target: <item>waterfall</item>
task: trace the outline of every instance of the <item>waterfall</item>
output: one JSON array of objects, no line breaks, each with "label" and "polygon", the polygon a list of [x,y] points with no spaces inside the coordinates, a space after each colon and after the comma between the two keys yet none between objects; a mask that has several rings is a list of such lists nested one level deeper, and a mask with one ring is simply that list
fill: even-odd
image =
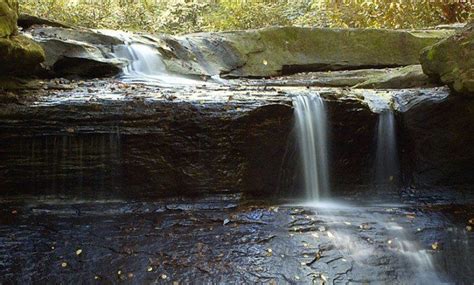
[{"label": "waterfall", "polygon": [[328,150],[327,145],[327,114],[324,102],[318,93],[310,95],[301,95],[294,97],[293,102],[295,110],[296,120],[296,130],[299,147],[299,151],[303,169],[304,185],[307,200],[316,201],[328,196],[329,192]]},{"label": "waterfall", "polygon": [[129,41],[125,45],[117,46],[114,51],[114,56],[118,58],[124,58],[128,60],[129,64],[123,68],[121,79],[125,82],[132,83],[142,83],[166,87],[180,85],[194,85],[200,83],[199,81],[174,74],[169,72],[158,50],[152,46],[143,43],[133,42]]},{"label": "waterfall", "polygon": [[376,185],[396,185],[399,177],[399,172],[398,155],[396,137],[396,125],[394,113],[392,110],[386,110],[379,114],[377,128],[377,144],[375,166],[375,181]]}]

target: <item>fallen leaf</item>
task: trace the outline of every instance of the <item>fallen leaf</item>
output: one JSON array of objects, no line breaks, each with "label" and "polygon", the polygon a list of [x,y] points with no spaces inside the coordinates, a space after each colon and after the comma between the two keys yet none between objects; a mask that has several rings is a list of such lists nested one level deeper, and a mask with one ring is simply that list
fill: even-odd
[{"label": "fallen leaf", "polygon": [[414,214],[408,214],[405,216],[409,219],[415,219],[416,217],[416,215]]},{"label": "fallen leaf", "polygon": [[265,65],[269,65],[268,64],[267,60],[263,60],[263,64]]},{"label": "fallen leaf", "polygon": [[434,242],[431,246],[433,250],[435,250],[439,249],[439,243],[438,242]]}]

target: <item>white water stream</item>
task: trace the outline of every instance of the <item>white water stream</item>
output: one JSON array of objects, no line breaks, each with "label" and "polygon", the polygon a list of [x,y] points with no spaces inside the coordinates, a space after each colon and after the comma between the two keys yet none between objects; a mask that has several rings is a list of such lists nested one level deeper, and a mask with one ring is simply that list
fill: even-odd
[{"label": "white water stream", "polygon": [[298,139],[300,157],[302,162],[304,182],[304,186],[306,194],[306,200],[313,201],[317,201],[329,195],[328,149],[327,142],[327,116],[324,102],[318,93],[309,95],[301,95],[294,97],[293,102],[295,110],[297,139]]}]

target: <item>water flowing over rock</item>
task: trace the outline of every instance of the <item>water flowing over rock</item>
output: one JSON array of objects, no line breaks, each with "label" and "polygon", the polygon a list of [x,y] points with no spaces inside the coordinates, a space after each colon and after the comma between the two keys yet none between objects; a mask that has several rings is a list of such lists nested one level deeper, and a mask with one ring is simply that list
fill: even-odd
[{"label": "water flowing over rock", "polygon": [[447,38],[424,50],[421,56],[421,62],[425,73],[435,79],[440,81],[445,84],[449,85],[454,92],[470,96],[474,95],[474,23],[471,23],[451,37]]},{"label": "water flowing over rock", "polygon": [[[46,61],[39,76],[64,78],[31,80],[15,79],[23,88],[0,88],[0,283],[92,283],[174,283],[367,284],[469,283],[474,278],[473,264],[474,184],[474,148],[473,102],[470,97],[452,96],[447,87],[438,87],[419,71],[418,51],[454,31],[406,31],[280,27],[221,33],[204,33],[180,36],[140,34],[33,25],[23,32],[46,49]],[[293,204],[305,194],[306,204]]]},{"label": "water flowing over rock", "polygon": [[397,143],[396,122],[394,112],[391,110],[386,110],[379,114],[377,126],[377,137],[376,135],[377,142],[375,162],[374,166],[375,178],[375,185],[396,185],[399,178],[399,169],[398,160],[399,162]]},{"label": "water flowing over rock", "polygon": [[295,110],[296,131],[299,148],[300,158],[302,163],[301,170],[304,174],[304,184],[307,200],[316,201],[323,197],[328,198],[330,189],[329,186],[328,144],[327,131],[328,123],[325,105],[319,94],[314,94],[307,96],[296,96],[293,101]]}]

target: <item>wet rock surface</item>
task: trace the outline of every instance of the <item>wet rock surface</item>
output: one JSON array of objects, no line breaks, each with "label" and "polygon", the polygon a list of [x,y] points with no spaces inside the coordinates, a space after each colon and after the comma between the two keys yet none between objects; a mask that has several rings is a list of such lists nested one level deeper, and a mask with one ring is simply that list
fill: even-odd
[{"label": "wet rock surface", "polygon": [[[319,93],[326,100],[330,127],[330,170],[334,191],[350,189],[352,185],[369,185],[373,183],[377,124],[378,113],[392,107],[398,110],[398,131],[402,166],[403,184],[451,186],[459,183],[470,184],[472,151],[460,147],[470,143],[470,104],[459,98],[449,96],[449,92],[444,88],[393,90],[381,90],[260,86],[236,84],[225,86],[203,81],[202,86],[174,89],[134,84],[125,84],[115,80],[77,81],[59,79],[50,81],[36,82],[36,89],[11,92],[1,96],[3,100],[0,108],[1,149],[0,174],[3,195],[28,194],[53,194],[78,197],[82,195],[93,197],[165,197],[183,194],[241,192],[256,196],[264,196],[276,192],[283,196],[299,194],[301,174],[294,131],[292,97],[301,94]],[[454,154],[458,159],[451,159]]]},{"label": "wet rock surface", "polygon": [[256,202],[241,203],[239,196],[222,195],[204,198],[160,200],[154,202],[124,201],[76,201],[39,199],[4,200],[1,204],[0,282],[39,283],[55,280],[60,283],[90,283],[111,284],[122,282],[137,284],[153,282],[162,283],[256,283],[324,284],[331,283],[379,283],[402,284],[430,281],[434,284],[442,282],[465,283],[472,279],[472,256],[474,233],[466,228],[474,212],[473,206],[464,198],[464,206],[458,206],[455,212],[445,203],[408,205],[383,204],[393,200],[385,200],[350,207],[356,200],[342,204],[311,206],[267,205]]}]

